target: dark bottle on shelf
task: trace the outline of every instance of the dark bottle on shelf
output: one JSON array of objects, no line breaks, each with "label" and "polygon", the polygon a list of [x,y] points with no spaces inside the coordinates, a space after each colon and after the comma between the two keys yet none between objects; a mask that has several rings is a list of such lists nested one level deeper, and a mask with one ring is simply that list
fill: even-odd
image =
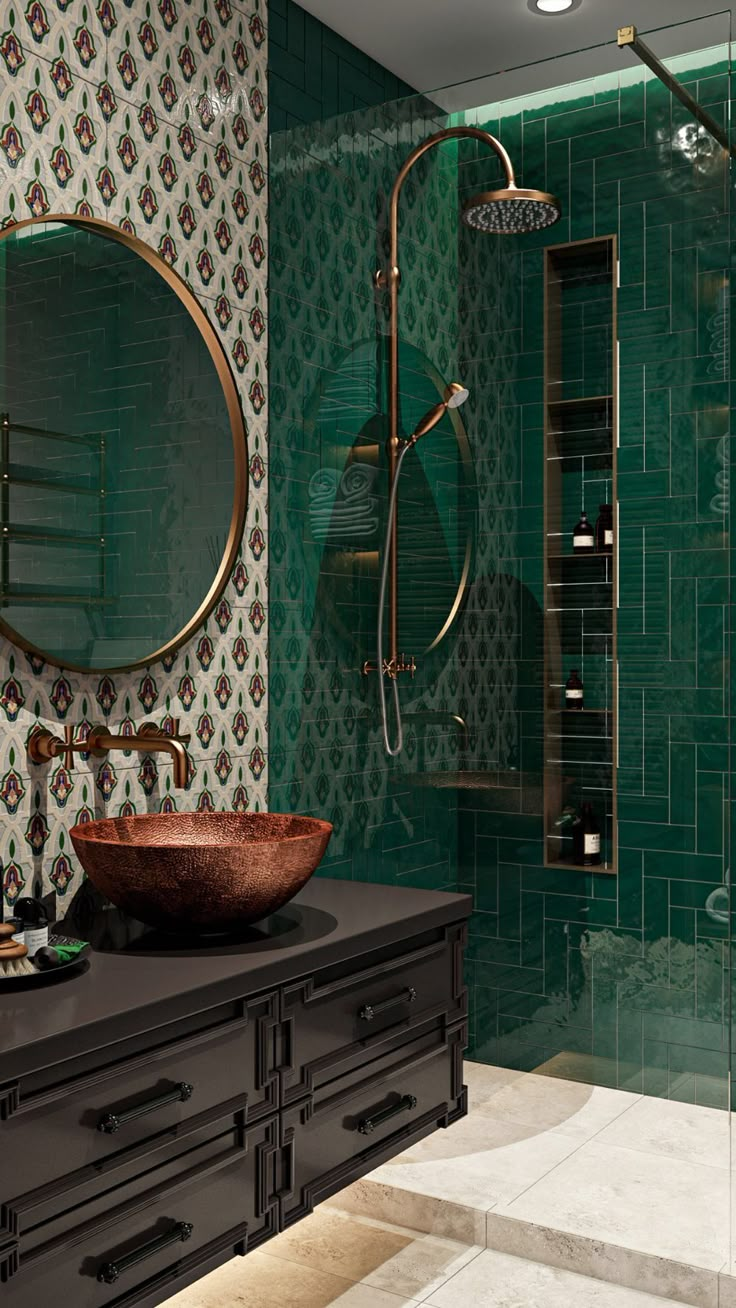
[{"label": "dark bottle on shelf", "polygon": [[580,816],[574,807],[566,806],[554,823],[554,830],[553,834],[559,837],[559,859],[569,862],[573,860],[574,852],[574,838],[575,830],[580,822]]},{"label": "dark bottle on shelf", "polygon": [[580,519],[573,529],[573,549],[575,553],[591,553],[595,552],[595,536],[593,526],[589,521],[585,512],[582,512]]},{"label": "dark bottle on shelf", "polygon": [[577,669],[572,669],[568,678],[565,684],[565,709],[582,710],[584,706],[584,688]]},{"label": "dark bottle on shelf", "polygon": [[614,530],[613,525],[613,506],[609,504],[600,504],[599,513],[595,529],[595,545],[597,553],[612,554]]},{"label": "dark bottle on shelf", "polygon": [[573,828],[573,839],[574,861],[582,866],[596,866],[601,864],[601,829],[590,802],[585,801],[581,806],[579,823]]}]

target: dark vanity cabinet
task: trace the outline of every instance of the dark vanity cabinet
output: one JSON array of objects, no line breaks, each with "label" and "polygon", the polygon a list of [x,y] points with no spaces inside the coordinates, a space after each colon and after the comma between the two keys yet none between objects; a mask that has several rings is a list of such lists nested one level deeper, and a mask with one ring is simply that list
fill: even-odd
[{"label": "dark vanity cabinet", "polygon": [[290,906],[243,942],[188,950],[151,935],[126,942],[112,916],[104,918],[87,972],[63,983],[31,991],[0,990],[0,1300],[5,1308],[38,1308],[42,1303],[66,1301],[75,1308],[114,1308],[158,1304],[230,1257],[246,1253],[309,1212],[318,1203],[430,1132],[465,1113],[462,1061],[466,1032],[466,998],[461,971],[468,897],[322,880],[314,880]]}]

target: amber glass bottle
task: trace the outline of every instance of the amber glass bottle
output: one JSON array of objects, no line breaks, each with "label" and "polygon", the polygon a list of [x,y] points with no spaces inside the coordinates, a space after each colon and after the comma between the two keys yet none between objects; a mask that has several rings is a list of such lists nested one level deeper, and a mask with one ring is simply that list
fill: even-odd
[{"label": "amber glass bottle", "polygon": [[574,828],[573,835],[574,861],[583,866],[596,866],[601,864],[601,828],[590,803],[586,801],[581,805],[579,822]]},{"label": "amber glass bottle", "polygon": [[608,554],[613,553],[613,538],[614,534],[613,521],[613,506],[609,504],[601,504],[595,530],[595,542],[596,552]]},{"label": "amber glass bottle", "polygon": [[584,706],[584,688],[577,669],[572,669],[565,685],[565,709],[582,710]]},{"label": "amber glass bottle", "polygon": [[593,525],[589,521],[585,512],[582,512],[580,519],[573,529],[573,549],[575,553],[591,553],[595,551],[595,537]]}]

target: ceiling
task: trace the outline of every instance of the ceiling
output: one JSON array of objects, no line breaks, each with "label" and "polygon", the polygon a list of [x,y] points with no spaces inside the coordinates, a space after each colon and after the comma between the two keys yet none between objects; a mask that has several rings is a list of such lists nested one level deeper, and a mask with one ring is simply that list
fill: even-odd
[{"label": "ceiling", "polygon": [[[431,91],[559,56],[604,42],[614,42],[610,51],[580,54],[564,70],[556,65],[553,77],[548,66],[530,76],[506,74],[492,98],[499,98],[636,63],[631,53],[617,50],[615,42],[618,27],[635,22],[640,32],[713,14],[719,6],[698,0],[581,0],[580,6],[567,14],[545,17],[530,11],[525,0],[369,0],[300,0],[301,6],[419,91]],[[728,38],[728,20],[722,15],[708,23],[694,22],[678,33],[652,33],[648,42],[661,57],[701,48]],[[448,109],[466,107],[455,94],[441,98]],[[480,92],[465,103],[480,104],[484,96]]]}]

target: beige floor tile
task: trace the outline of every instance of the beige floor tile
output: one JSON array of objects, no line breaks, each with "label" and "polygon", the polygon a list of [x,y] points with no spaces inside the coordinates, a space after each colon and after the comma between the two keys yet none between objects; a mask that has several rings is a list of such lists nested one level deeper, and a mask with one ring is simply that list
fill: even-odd
[{"label": "beige floor tile", "polygon": [[596,1140],[580,1147],[574,1154],[498,1212],[506,1216],[650,1254],[717,1271],[724,1267],[728,1246],[729,1173],[724,1169],[704,1166],[612,1145],[603,1145]]},{"label": "beige floor tile", "polygon": [[487,1213],[487,1245],[491,1249],[523,1259],[548,1265],[623,1287],[627,1287],[700,1308],[719,1308],[718,1273],[714,1270],[689,1266],[679,1260],[643,1253],[636,1249],[544,1225],[507,1217],[496,1211]]},{"label": "beige floor tile", "polygon": [[353,1285],[343,1278],[273,1257],[262,1251],[255,1251],[242,1259],[233,1260],[166,1302],[165,1308],[416,1308],[416,1303],[401,1295],[391,1294],[365,1286]]},{"label": "beige floor tile", "polygon": [[364,1283],[368,1286],[415,1298],[422,1301],[433,1293],[483,1251],[480,1246],[467,1246],[454,1241],[431,1235],[416,1238],[400,1252],[364,1277]]},{"label": "beige floor tile", "polygon": [[628,1111],[604,1129],[598,1137],[598,1143],[615,1145],[713,1167],[728,1168],[730,1160],[730,1117],[725,1111],[652,1098],[642,1098]]},{"label": "beige floor tile", "polygon": [[398,1228],[341,1213],[332,1208],[319,1208],[318,1210],[275,1238],[269,1243],[267,1251],[270,1256],[277,1257],[341,1277],[351,1282],[358,1282],[397,1255],[413,1242],[413,1232],[400,1232]]},{"label": "beige floor tile", "polygon": [[481,1251],[481,1245],[472,1246],[453,1240],[415,1232],[387,1223],[323,1207],[268,1244],[268,1254],[354,1281],[362,1281],[370,1287],[420,1300],[425,1298]]},{"label": "beige floor tile", "polygon": [[478,1116],[529,1124],[539,1132],[549,1130],[568,1135],[581,1143],[591,1138],[637,1104],[640,1097],[623,1091],[531,1074],[527,1074],[520,1080],[500,1090],[477,1108]]},{"label": "beige floor tile", "polygon": [[366,1178],[351,1185],[326,1202],[326,1207],[337,1207],[351,1213],[391,1223],[403,1223],[414,1230],[434,1234],[470,1245],[485,1245],[486,1223],[485,1210],[450,1202],[444,1199],[391,1185],[385,1182]]},{"label": "beige floor tile", "polygon": [[464,1065],[464,1081],[468,1088],[469,1106],[469,1111],[472,1112],[501,1090],[520,1081],[527,1074],[505,1068],[466,1061]]},{"label": "beige floor tile", "polygon": [[465,1308],[664,1308],[674,1302],[551,1267],[488,1250],[480,1255],[427,1301],[427,1308],[458,1308],[459,1303]]},{"label": "beige floor tile", "polygon": [[446,1131],[437,1132],[369,1175],[371,1180],[478,1209],[488,1209],[501,1204],[507,1204],[557,1166],[577,1148],[577,1141],[572,1137],[550,1131],[537,1132],[533,1126],[509,1121],[498,1121],[480,1112],[458,1122]]}]

